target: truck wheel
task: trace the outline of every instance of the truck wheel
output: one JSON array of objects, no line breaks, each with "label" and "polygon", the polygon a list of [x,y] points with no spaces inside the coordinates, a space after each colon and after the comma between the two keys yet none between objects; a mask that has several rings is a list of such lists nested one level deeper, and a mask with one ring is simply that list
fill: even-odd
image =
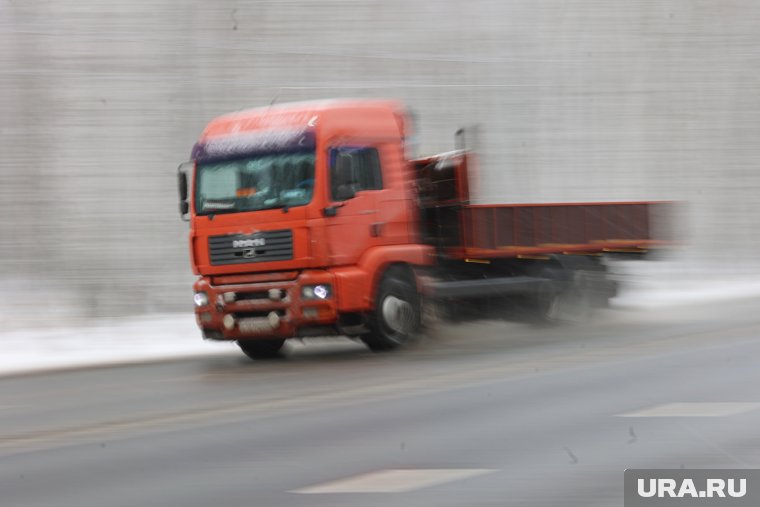
[{"label": "truck wheel", "polygon": [[538,321],[548,324],[580,324],[590,320],[595,306],[594,301],[594,281],[595,273],[584,270],[571,270],[564,290],[547,292],[540,295],[537,302]]},{"label": "truck wheel", "polygon": [[421,323],[420,298],[409,275],[405,270],[395,268],[388,271],[381,282],[375,302],[375,308],[369,320],[370,333],[362,336],[362,340],[372,351],[384,351],[394,349],[410,341],[420,329]]},{"label": "truck wheel", "polygon": [[246,355],[252,359],[269,359],[277,357],[280,355],[279,353],[285,341],[284,339],[269,339],[263,340],[253,339],[251,340],[238,340],[237,344]]}]

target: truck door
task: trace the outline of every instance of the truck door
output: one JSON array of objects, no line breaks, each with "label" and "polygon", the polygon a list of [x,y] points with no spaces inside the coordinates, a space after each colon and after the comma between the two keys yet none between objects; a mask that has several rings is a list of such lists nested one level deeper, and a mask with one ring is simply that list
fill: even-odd
[{"label": "truck door", "polygon": [[379,195],[383,190],[382,174],[378,149],[372,146],[337,146],[329,149],[328,156],[329,186],[329,198],[334,207],[335,215],[327,218],[327,233],[332,263],[337,265],[354,263],[367,248],[380,244],[378,218]]}]

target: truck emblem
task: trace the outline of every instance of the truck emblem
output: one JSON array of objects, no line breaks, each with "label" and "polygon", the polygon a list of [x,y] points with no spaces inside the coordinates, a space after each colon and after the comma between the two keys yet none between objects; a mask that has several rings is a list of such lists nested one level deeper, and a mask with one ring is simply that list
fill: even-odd
[{"label": "truck emblem", "polygon": [[249,249],[245,249],[243,252],[243,257],[246,258],[252,258],[256,256],[256,252],[255,249],[251,248]]},{"label": "truck emblem", "polygon": [[232,248],[242,248],[261,247],[266,245],[266,241],[265,238],[258,237],[260,238],[242,239],[232,241]]}]

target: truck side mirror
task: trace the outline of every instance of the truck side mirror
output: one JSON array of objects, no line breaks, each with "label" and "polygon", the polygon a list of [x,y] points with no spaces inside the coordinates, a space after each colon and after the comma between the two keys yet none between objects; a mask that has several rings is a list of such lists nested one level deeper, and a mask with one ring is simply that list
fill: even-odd
[{"label": "truck side mirror", "polygon": [[188,182],[188,170],[193,167],[193,162],[191,161],[179,165],[177,170],[178,180],[179,203],[179,207],[181,218],[185,221],[189,221]]}]

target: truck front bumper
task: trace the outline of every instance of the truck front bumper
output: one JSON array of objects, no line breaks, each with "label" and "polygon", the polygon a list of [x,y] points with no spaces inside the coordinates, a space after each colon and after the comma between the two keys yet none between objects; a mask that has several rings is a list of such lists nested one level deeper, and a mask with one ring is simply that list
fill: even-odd
[{"label": "truck front bumper", "polygon": [[338,317],[333,274],[323,270],[305,270],[292,277],[280,280],[270,275],[265,277],[265,281],[214,285],[211,278],[201,277],[194,285],[196,296],[196,320],[205,338],[223,340],[285,338],[331,334],[336,334],[335,325]]}]

